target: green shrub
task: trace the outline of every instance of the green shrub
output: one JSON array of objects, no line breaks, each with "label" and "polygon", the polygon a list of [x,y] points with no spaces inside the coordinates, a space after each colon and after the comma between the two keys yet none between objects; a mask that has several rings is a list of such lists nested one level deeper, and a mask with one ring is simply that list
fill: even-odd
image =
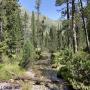
[{"label": "green shrub", "polygon": [[21,61],[19,65],[24,68],[28,68],[29,66],[33,61],[33,60],[35,57],[34,47],[33,46],[29,40],[27,40],[24,45],[23,50],[23,56]]},{"label": "green shrub", "polygon": [[58,70],[57,75],[57,76],[66,80],[66,81],[70,80],[68,79],[71,78],[70,70],[66,67],[68,66],[63,66],[65,67],[62,67]]},{"label": "green shrub", "polygon": [[[75,80],[80,83],[81,83],[86,86],[90,86],[90,55],[87,53],[83,52],[79,52],[73,55],[73,60],[72,58],[71,64],[69,69],[74,80]],[[83,86],[79,87],[78,86],[78,83],[76,83],[76,89],[78,87],[79,89],[83,90],[85,90],[83,89],[85,88],[81,89],[82,87]]]},{"label": "green shrub", "polygon": [[39,60],[41,56],[41,48],[36,48],[35,50],[36,56],[36,60]]},{"label": "green shrub", "polygon": [[54,63],[60,64],[59,63],[64,65],[69,64],[67,63],[71,60],[69,59],[72,59],[72,52],[70,50],[66,49],[67,50],[60,50],[60,52],[54,53],[54,59],[51,61]]},{"label": "green shrub", "polygon": [[54,59],[54,63],[58,63],[64,65],[66,65],[58,70],[58,75],[59,73],[62,77],[63,76],[64,79],[69,81],[70,83],[71,84],[72,84],[75,89],[86,90],[90,90],[90,54],[89,54],[85,52],[78,52],[75,54],[73,53],[69,50],[63,50],[65,51],[61,51],[56,54]]}]

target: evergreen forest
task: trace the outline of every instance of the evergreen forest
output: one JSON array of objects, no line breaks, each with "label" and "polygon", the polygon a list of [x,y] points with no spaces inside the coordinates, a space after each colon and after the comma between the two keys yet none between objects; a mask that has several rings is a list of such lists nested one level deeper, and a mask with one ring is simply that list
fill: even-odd
[{"label": "evergreen forest", "polygon": [[34,9],[36,10],[30,12],[23,7],[19,2],[19,0],[0,0],[0,90],[90,90],[90,0],[52,0],[55,4],[54,6],[59,8],[55,11],[59,13],[60,18],[56,20],[54,20],[48,17],[49,16],[42,15],[41,7],[42,3],[43,0],[35,0],[34,5],[35,3]]}]

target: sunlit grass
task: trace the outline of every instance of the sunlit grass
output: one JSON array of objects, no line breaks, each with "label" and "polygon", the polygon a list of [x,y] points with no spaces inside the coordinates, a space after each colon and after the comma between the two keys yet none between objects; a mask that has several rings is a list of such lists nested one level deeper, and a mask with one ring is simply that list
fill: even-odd
[{"label": "sunlit grass", "polygon": [[0,64],[0,80],[8,80],[16,77],[21,76],[24,74],[25,70],[18,66],[18,64],[12,64],[8,63],[10,64]]}]

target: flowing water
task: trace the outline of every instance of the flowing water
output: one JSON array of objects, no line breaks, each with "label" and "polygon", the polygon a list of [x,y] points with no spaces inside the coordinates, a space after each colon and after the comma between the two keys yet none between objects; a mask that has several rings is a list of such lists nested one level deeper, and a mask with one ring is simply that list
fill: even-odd
[{"label": "flowing water", "polygon": [[[40,76],[39,79],[41,76],[42,80],[49,81],[51,82],[47,82],[43,84],[45,85],[34,85],[32,90],[70,90],[67,85],[64,84],[68,84],[61,78],[62,79],[57,78],[57,71],[51,67],[50,61],[51,63],[50,54],[48,54],[48,58],[44,60],[39,60],[36,65],[37,65],[37,69],[38,69],[37,72],[39,70],[41,72],[39,76]],[[40,67],[38,67],[38,66],[39,66]]]},{"label": "flowing water", "polygon": [[[51,63],[50,54],[49,53],[47,54],[48,58],[43,60],[42,58],[42,60],[38,60],[38,61],[34,63],[34,65],[32,69],[31,68],[26,72],[27,76],[31,77],[32,79],[32,86],[31,84],[32,87],[24,90],[74,90],[69,88],[68,89],[67,83],[61,78],[57,78],[57,71],[51,67],[50,61]],[[5,83],[0,83],[0,90],[22,90],[22,88],[19,84],[15,84],[9,83],[3,82]]]}]

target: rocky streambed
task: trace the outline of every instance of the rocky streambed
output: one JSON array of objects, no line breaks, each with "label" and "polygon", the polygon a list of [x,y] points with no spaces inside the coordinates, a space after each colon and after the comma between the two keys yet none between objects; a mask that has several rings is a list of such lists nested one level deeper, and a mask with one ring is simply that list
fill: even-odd
[{"label": "rocky streambed", "polygon": [[12,79],[11,78],[10,82],[1,82],[0,85],[0,90],[73,90],[69,88],[68,89],[67,83],[68,82],[66,82],[61,78],[62,79],[58,78],[57,77],[57,71],[51,67],[50,62],[51,62],[50,58],[50,54],[46,55],[49,57],[47,59],[43,59],[39,60],[36,62],[35,62],[33,67],[29,69],[28,70],[24,76],[22,77],[20,77],[14,80]]},{"label": "rocky streambed", "polygon": [[21,90],[21,86],[18,84],[6,82],[2,82],[1,84],[0,82],[0,90]]}]

